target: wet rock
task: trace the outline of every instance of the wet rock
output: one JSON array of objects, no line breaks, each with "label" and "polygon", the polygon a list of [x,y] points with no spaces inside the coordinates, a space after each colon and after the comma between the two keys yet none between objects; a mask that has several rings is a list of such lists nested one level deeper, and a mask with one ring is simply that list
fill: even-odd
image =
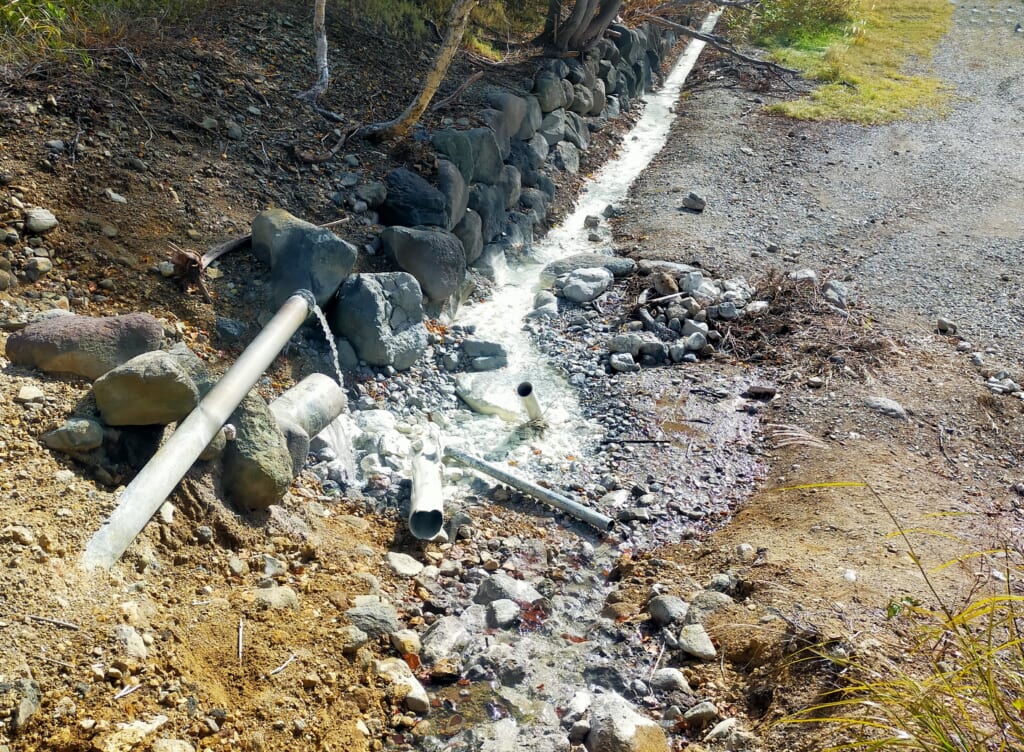
[{"label": "wet rock", "polygon": [[385,599],[374,596],[365,596],[364,599],[358,599],[356,605],[346,611],[346,615],[352,624],[372,638],[398,631],[402,626],[394,606]]},{"label": "wet rock", "polygon": [[297,290],[304,289],[311,292],[320,306],[326,305],[354,266],[358,253],[356,248],[330,231],[299,219],[281,209],[273,208],[258,214],[252,224],[252,247],[254,255],[271,269],[272,306],[277,309]]},{"label": "wet rock", "polygon": [[59,223],[54,214],[49,210],[42,208],[33,208],[25,211],[24,215],[25,229],[30,233],[38,235],[42,235],[51,231],[57,227]]},{"label": "wet rock", "polygon": [[636,269],[636,263],[632,259],[597,253],[582,253],[569,256],[550,263],[542,270],[542,279],[553,280],[578,269],[600,267],[606,269],[618,278],[630,276]]},{"label": "wet rock", "polygon": [[506,599],[522,603],[533,603],[543,597],[532,585],[524,581],[515,579],[506,574],[499,572],[489,577],[480,583],[478,590],[473,599],[475,603],[486,605],[500,599]]},{"label": "wet rock", "polygon": [[164,425],[181,420],[195,408],[200,398],[199,388],[174,355],[166,351],[159,350],[140,355],[104,374],[94,383],[93,392],[102,418],[109,425]]},{"label": "wet rock", "polygon": [[232,414],[231,421],[237,432],[235,441],[228,442],[223,455],[223,486],[226,497],[239,508],[251,510],[265,510],[283,497],[292,482],[292,461],[286,441],[273,414],[262,398],[252,391]]},{"label": "wet rock", "polygon": [[502,629],[513,626],[518,621],[521,609],[519,605],[514,601],[509,599],[498,599],[487,605],[487,624],[492,627]]},{"label": "wet rock", "polygon": [[674,596],[660,595],[651,599],[647,605],[647,609],[656,623],[662,626],[666,626],[685,618],[689,610],[689,604],[680,598]]},{"label": "wet rock", "polygon": [[422,649],[420,655],[426,663],[431,664],[453,655],[468,643],[470,636],[465,626],[458,617],[450,616],[444,616],[435,621],[422,637]]},{"label": "wet rock", "polygon": [[419,175],[405,168],[397,168],[387,175],[386,180],[387,197],[380,209],[381,218],[385,224],[407,226],[431,225],[442,227],[448,227],[447,205],[444,194]]},{"label": "wet rock", "polygon": [[7,357],[16,365],[35,367],[48,372],[69,373],[93,379],[139,355],[160,348],[164,341],[163,327],[155,317],[143,312],[118,316],[97,318],[71,315],[54,316],[31,324],[9,336],[6,346]]},{"label": "wet rock", "polygon": [[871,410],[896,419],[905,420],[908,418],[905,408],[896,401],[889,398],[878,396],[873,396],[864,399],[864,405]]},{"label": "wet rock", "polygon": [[299,606],[299,600],[297,595],[293,589],[287,586],[280,586],[273,584],[267,587],[257,588],[255,592],[255,600],[258,605],[273,610],[279,610],[288,609],[297,610]]},{"label": "wet rock", "polygon": [[465,275],[466,269],[466,259],[463,245],[457,236],[441,228],[415,228],[394,226],[386,228],[381,236],[383,246],[400,268],[416,277],[422,291],[430,301],[444,301],[457,291]]},{"label": "wet rock", "polygon": [[429,696],[404,660],[397,658],[389,658],[376,663],[377,674],[395,685],[396,694],[403,697],[406,707],[415,713],[428,714],[430,707]]},{"label": "wet rock", "polygon": [[668,742],[665,733],[655,722],[639,714],[625,698],[613,692],[595,695],[590,708],[590,719],[591,729],[584,742],[588,752],[667,752]]},{"label": "wet rock", "polygon": [[60,427],[41,436],[40,441],[51,449],[66,453],[85,452],[95,449],[102,445],[104,436],[102,423],[88,418],[70,418]]},{"label": "wet rock", "polygon": [[717,653],[713,644],[702,625],[698,624],[689,624],[682,628],[678,637],[678,649],[701,660],[710,660],[716,657]]},{"label": "wet rock", "polygon": [[423,320],[422,294],[418,283],[412,275],[404,272],[380,274],[363,274],[347,279],[340,288],[336,305],[330,315],[332,329],[349,340],[361,359],[371,364],[382,366],[390,365],[399,370],[408,369],[423,353],[427,346],[427,333]]},{"label": "wet rock", "polygon": [[579,303],[592,301],[604,293],[612,285],[613,275],[608,270],[602,267],[577,269],[567,275],[561,290],[562,295],[569,300]]}]

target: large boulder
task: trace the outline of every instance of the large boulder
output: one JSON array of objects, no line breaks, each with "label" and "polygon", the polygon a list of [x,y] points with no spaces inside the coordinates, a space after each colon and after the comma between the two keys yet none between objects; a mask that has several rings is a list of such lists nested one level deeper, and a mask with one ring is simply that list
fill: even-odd
[{"label": "large boulder", "polygon": [[69,373],[93,379],[143,353],[158,349],[164,344],[163,326],[155,317],[144,313],[133,313],[119,316],[97,318],[69,315],[53,317],[31,324],[9,336],[6,345],[6,355],[14,365],[35,367],[47,372]]},{"label": "large boulder", "polygon": [[390,365],[399,370],[407,369],[422,355],[427,345],[427,333],[423,320],[422,291],[415,277],[405,271],[381,274],[363,274],[351,277],[342,284],[330,320],[332,330],[348,339],[360,358],[373,365]]},{"label": "large boulder", "polygon": [[222,483],[226,498],[236,506],[248,510],[265,510],[282,498],[289,488],[292,480],[292,460],[284,437],[273,414],[263,399],[254,390],[243,399],[232,415],[230,421],[236,427],[236,439],[227,443],[224,453]]},{"label": "large boulder", "polygon": [[554,146],[565,138],[566,118],[566,111],[563,109],[557,109],[546,114],[538,131],[550,147]]},{"label": "large boulder", "polygon": [[490,107],[501,112],[504,116],[506,131],[511,138],[521,138],[520,133],[527,118],[529,107],[527,100],[507,90],[499,88],[492,88],[486,93],[485,97]]},{"label": "large boulder", "polygon": [[522,181],[520,172],[514,165],[504,165],[501,176],[496,186],[501,189],[505,199],[505,209],[508,210],[513,208],[518,204],[522,189]]},{"label": "large boulder", "polygon": [[406,226],[427,225],[447,227],[448,219],[445,195],[421,176],[405,168],[397,168],[386,176],[387,197],[380,209],[380,216],[385,224]]},{"label": "large boulder", "polygon": [[597,117],[601,115],[607,105],[606,85],[603,80],[597,79],[591,90],[593,99],[593,104],[589,112],[583,114]]},{"label": "large boulder", "polygon": [[580,167],[580,156],[579,151],[576,146],[566,141],[562,141],[555,146],[552,152],[551,158],[554,165],[558,168],[570,174],[578,174]]},{"label": "large boulder", "polygon": [[477,118],[484,122],[493,133],[498,147],[499,153],[502,159],[507,158],[510,150],[511,138],[515,131],[510,131],[510,126],[506,116],[502,111],[493,109],[484,109],[476,113]]},{"label": "large boulder", "polygon": [[574,98],[571,107],[571,111],[581,115],[585,115],[590,111],[594,104],[594,98],[591,89],[581,83],[574,84]]},{"label": "large boulder", "polygon": [[344,278],[351,272],[358,254],[357,249],[328,230],[297,218],[282,209],[275,208],[259,213],[252,223],[252,246],[254,255],[271,269],[272,307],[278,309],[296,290],[305,289],[311,292],[319,305],[325,305],[331,298]]},{"label": "large boulder", "polygon": [[636,262],[631,259],[617,256],[594,253],[578,253],[550,263],[542,270],[542,280],[550,284],[555,278],[579,269],[594,267],[602,267],[608,270],[616,277],[625,277],[631,275],[637,268]]},{"label": "large boulder", "polygon": [[200,398],[200,389],[174,354],[159,350],[142,354],[104,374],[94,383],[93,392],[101,417],[107,425],[117,426],[132,425],[164,425],[182,420],[195,408]]},{"label": "large boulder", "polygon": [[667,752],[669,747],[666,734],[656,722],[639,714],[628,700],[613,692],[606,692],[594,696],[590,708],[590,730],[584,741],[587,752]]},{"label": "large boulder", "polygon": [[438,186],[445,198],[447,219],[445,227],[450,230],[462,220],[468,205],[469,192],[467,184],[459,169],[454,163],[443,159],[438,161],[437,167],[438,173]]},{"label": "large boulder", "polygon": [[383,247],[395,260],[399,267],[416,278],[424,295],[431,301],[444,301],[457,290],[465,275],[466,259],[462,243],[456,235],[439,228],[420,227],[416,228],[390,227],[385,229],[381,236]]},{"label": "large boulder", "polygon": [[534,186],[537,180],[538,172],[547,156],[549,148],[545,139],[539,134],[535,134],[530,141],[513,140],[512,149],[506,165],[514,167],[520,172],[520,182],[522,186]]},{"label": "large boulder", "polygon": [[534,92],[543,113],[547,113],[566,106],[566,99],[562,83],[562,78],[555,73],[547,70],[541,70],[534,79]]},{"label": "large boulder", "polygon": [[494,131],[490,127],[472,129],[465,132],[472,148],[474,167],[472,182],[492,184],[498,180],[503,166],[503,156]]},{"label": "large boulder", "polygon": [[547,211],[550,201],[546,194],[541,190],[534,188],[524,188],[521,193],[520,198],[520,206],[527,215],[530,216],[535,228],[543,226],[547,215]]},{"label": "large boulder", "polygon": [[584,151],[589,147],[590,137],[590,132],[586,123],[580,115],[574,112],[568,112],[566,115],[565,140]]},{"label": "large boulder", "polygon": [[472,209],[467,209],[462,221],[451,231],[462,242],[466,263],[471,264],[478,259],[483,249],[482,226],[480,215]]},{"label": "large boulder", "polygon": [[524,99],[526,110],[524,117],[519,129],[515,134],[515,138],[519,140],[526,141],[533,137],[542,122],[543,114],[541,106],[537,97],[531,95]]},{"label": "large boulder", "polygon": [[467,184],[473,180],[475,165],[473,147],[466,131],[449,128],[433,132],[431,136],[431,143],[436,153],[456,165]]},{"label": "large boulder", "polygon": [[482,223],[482,232],[484,244],[491,242],[502,230],[506,217],[505,203],[506,199],[504,191],[495,185],[474,185],[470,192],[469,207],[479,215]]}]

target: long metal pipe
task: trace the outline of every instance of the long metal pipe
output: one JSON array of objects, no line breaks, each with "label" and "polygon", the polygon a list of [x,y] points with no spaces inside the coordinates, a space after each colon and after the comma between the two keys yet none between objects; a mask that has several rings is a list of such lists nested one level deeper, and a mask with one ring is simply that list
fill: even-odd
[{"label": "long metal pipe", "polygon": [[603,531],[609,531],[614,525],[614,520],[562,495],[511,474],[500,467],[453,447],[445,447],[444,454],[468,467],[490,476],[516,489],[563,511],[575,518],[585,522]]},{"label": "long metal pipe", "polygon": [[163,503],[211,440],[291,337],[306,320],[315,306],[315,299],[310,291],[300,290],[287,299],[275,315],[233,365],[123,491],[117,506],[105,523],[91,538],[81,558],[81,565],[88,569],[108,569],[116,562]]},{"label": "long metal pipe", "polygon": [[519,384],[517,388],[517,393],[520,398],[530,420],[535,421],[543,418],[543,412],[537,399],[532,383],[527,381]]}]

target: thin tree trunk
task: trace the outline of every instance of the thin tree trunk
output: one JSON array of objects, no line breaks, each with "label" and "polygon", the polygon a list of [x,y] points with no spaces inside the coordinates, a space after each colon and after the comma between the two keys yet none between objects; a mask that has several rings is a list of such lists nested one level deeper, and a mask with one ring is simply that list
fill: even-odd
[{"label": "thin tree trunk", "polygon": [[448,15],[446,36],[431,69],[427,74],[420,92],[401,115],[390,121],[365,126],[356,133],[361,137],[377,140],[396,138],[406,135],[419,120],[442,82],[453,59],[458,50],[469,23],[471,11],[479,4],[480,0],[455,0]]},{"label": "thin tree trunk", "polygon": [[585,27],[594,13],[598,0],[576,0],[573,9],[558,35],[554,40],[556,48],[562,52],[567,51],[574,36]]},{"label": "thin tree trunk", "polygon": [[314,17],[314,32],[316,39],[316,63],[318,72],[316,81],[310,89],[300,94],[298,98],[314,102],[327,91],[330,81],[328,58],[328,50],[325,19],[325,10],[326,0],[315,0]]},{"label": "thin tree trunk", "polygon": [[600,37],[618,14],[623,4],[623,0],[604,0],[597,10],[597,16],[581,32],[577,32],[569,41],[569,48],[576,50],[584,50]]}]

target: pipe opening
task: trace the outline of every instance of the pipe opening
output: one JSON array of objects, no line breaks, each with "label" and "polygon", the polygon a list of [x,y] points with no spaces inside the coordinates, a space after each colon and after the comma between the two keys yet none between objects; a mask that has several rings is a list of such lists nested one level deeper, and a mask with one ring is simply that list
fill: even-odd
[{"label": "pipe opening", "polygon": [[517,389],[517,393],[520,398],[524,398],[528,397],[532,394],[533,390],[533,385],[529,382],[523,382],[518,385]]},{"label": "pipe opening", "polygon": [[409,529],[415,538],[422,540],[432,540],[441,532],[444,519],[443,512],[437,509],[426,511],[417,511],[412,513],[409,519]]}]

